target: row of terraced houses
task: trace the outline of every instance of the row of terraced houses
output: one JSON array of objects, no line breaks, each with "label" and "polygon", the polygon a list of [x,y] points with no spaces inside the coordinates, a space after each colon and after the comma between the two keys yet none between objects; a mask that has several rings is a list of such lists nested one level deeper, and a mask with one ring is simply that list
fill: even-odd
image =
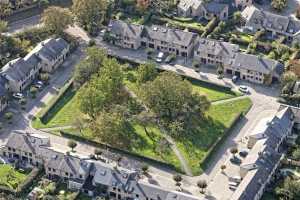
[{"label": "row of terraced houses", "polygon": [[67,56],[69,51],[70,46],[64,39],[60,38],[55,39],[51,38],[41,42],[31,51],[23,58],[18,58],[9,62],[1,69],[0,74],[0,112],[6,108],[8,104],[8,99],[9,93],[14,93],[23,91],[35,81],[41,72],[51,73],[61,65]]},{"label": "row of terraced houses", "polygon": [[198,198],[192,195],[176,191],[171,191],[159,185],[149,183],[148,181],[142,178],[140,173],[135,169],[129,169],[119,166],[113,162],[108,162],[103,159],[101,160],[93,160],[87,157],[70,153],[63,153],[52,147],[49,138],[38,134],[32,134],[20,132],[16,132],[11,134],[5,146],[0,147],[0,154],[8,160],[12,162],[19,161],[22,166],[26,166],[30,168],[39,166],[44,168],[45,172],[49,179],[56,180],[61,180],[67,183],[70,190],[80,190],[90,196],[105,196],[112,200],[116,199],[121,200],[198,200]]},{"label": "row of terraced houses", "polygon": [[284,70],[283,64],[275,60],[270,59],[255,55],[248,54],[241,52],[238,45],[225,42],[200,37],[195,33],[156,25],[148,26],[132,24],[119,20],[112,20],[108,26],[108,30],[110,41],[113,44],[125,48],[134,49],[149,48],[158,51],[169,53],[187,59],[191,59],[195,62],[201,65],[206,65],[212,67],[222,66],[225,72],[229,74],[238,76],[240,79],[247,80],[251,82],[269,84],[275,81],[278,81]]}]

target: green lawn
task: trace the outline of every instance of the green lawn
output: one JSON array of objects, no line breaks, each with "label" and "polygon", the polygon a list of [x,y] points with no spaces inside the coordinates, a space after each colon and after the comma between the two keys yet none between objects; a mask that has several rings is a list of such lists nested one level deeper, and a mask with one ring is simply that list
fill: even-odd
[{"label": "green lawn", "polygon": [[[207,114],[207,120],[196,122],[200,125],[188,135],[183,138],[177,139],[177,144],[179,148],[188,161],[194,174],[199,174],[202,170],[200,166],[202,159],[207,155],[210,148],[218,138],[222,137],[225,129],[229,127],[237,115],[241,112],[248,110],[251,105],[251,100],[247,98],[225,103],[224,104],[212,105]],[[155,125],[147,128],[152,134],[152,139],[145,132],[142,126],[134,122],[131,122],[129,130],[130,144],[130,149],[125,149],[132,152],[171,164],[175,166],[175,168],[179,169],[180,164],[174,153],[171,151],[170,147],[164,150],[158,149],[158,143],[162,138],[160,130]],[[32,122],[33,128],[41,128],[73,125],[77,116],[82,116],[79,110],[79,98],[78,94],[71,90],[66,93],[65,98],[61,99],[45,124],[37,119]],[[235,97],[241,95],[232,92],[220,89],[218,86],[207,85],[200,82],[192,82],[195,92],[199,92],[202,94],[206,94],[211,101],[226,99]],[[75,130],[66,130],[69,132],[93,140],[94,138],[89,130],[84,130],[82,134]],[[138,93],[138,85],[128,79],[125,82],[126,86],[131,90]],[[130,74],[134,81],[135,72],[130,70],[127,74]]]},{"label": "green lawn", "polygon": [[0,165],[0,186],[8,187],[9,188],[14,190],[18,188],[19,185],[26,180],[27,176],[29,173],[28,171],[24,171],[16,170],[11,166],[6,164],[2,165]]},{"label": "green lawn", "polygon": [[187,135],[183,138],[177,138],[177,145],[185,157],[189,164],[194,175],[202,173],[201,164],[202,159],[206,156],[209,151],[211,146],[220,138],[224,135],[224,131],[229,128],[234,120],[239,114],[241,112],[247,112],[252,104],[251,99],[247,98],[225,103],[224,104],[212,105],[207,115],[208,119],[200,122],[198,128],[194,129]]},{"label": "green lawn", "polygon": [[[191,82],[194,92],[198,93],[202,95],[206,95],[210,102],[228,99],[236,97],[243,95],[242,94],[238,92],[234,92],[224,88],[220,86],[214,85],[207,83],[202,82],[195,80],[188,80]],[[125,81],[126,86],[132,91],[136,93],[138,93],[138,85],[132,80],[135,80],[136,75],[136,71],[135,70],[131,70],[126,73],[127,78]]]},{"label": "green lawn", "polygon": [[194,92],[198,93],[202,95],[206,95],[209,100],[210,101],[212,102],[222,100],[233,98],[241,95],[240,93],[227,90],[221,87],[208,84],[202,83],[198,81],[190,81],[192,84]]},{"label": "green lawn", "polygon": [[35,128],[45,128],[62,126],[71,125],[74,123],[75,119],[81,115],[81,114],[79,110],[79,100],[78,93],[77,93],[71,89],[69,90],[68,90],[63,98],[61,98],[52,110],[51,115],[50,113],[47,120],[46,118],[46,124],[42,123],[38,117],[34,120],[32,122],[32,126]]}]

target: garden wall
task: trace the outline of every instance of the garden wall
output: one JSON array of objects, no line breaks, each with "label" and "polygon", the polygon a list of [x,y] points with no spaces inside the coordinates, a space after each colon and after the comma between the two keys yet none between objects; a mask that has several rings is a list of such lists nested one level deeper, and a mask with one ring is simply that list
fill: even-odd
[{"label": "garden wall", "polygon": [[252,105],[251,105],[248,110],[245,111],[238,114],[231,124],[230,127],[225,130],[223,135],[216,140],[214,144],[211,146],[206,155],[200,162],[201,168],[205,169],[204,170],[210,165],[214,158],[214,156],[226,140],[235,126],[248,112],[251,109]]},{"label": "garden wall", "polygon": [[60,133],[63,137],[75,140],[75,141],[79,141],[92,146],[102,149],[108,149],[112,152],[123,155],[130,156],[134,157],[143,162],[149,162],[156,165],[162,166],[178,171],[174,166],[165,162],[151,158],[147,157],[134,153],[108,145],[103,143],[97,142],[94,141],[89,139],[83,138],[81,136],[75,135],[71,133],[64,131],[60,131]]}]

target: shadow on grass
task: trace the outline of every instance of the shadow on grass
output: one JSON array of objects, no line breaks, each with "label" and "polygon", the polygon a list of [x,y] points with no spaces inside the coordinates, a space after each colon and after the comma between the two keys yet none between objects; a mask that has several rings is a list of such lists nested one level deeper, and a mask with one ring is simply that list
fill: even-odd
[{"label": "shadow on grass", "polygon": [[194,128],[190,129],[187,133],[180,137],[176,138],[177,143],[184,156],[185,156],[193,172],[193,174],[197,174],[201,173],[204,169],[203,164],[203,160],[210,152],[216,142],[217,141],[224,136],[226,128],[223,124],[217,121],[212,119],[211,117],[207,117],[202,120],[195,121]]},{"label": "shadow on grass", "polygon": [[69,102],[72,100],[76,93],[76,92],[71,86],[66,92],[55,104],[49,111],[45,117],[43,118],[42,122],[43,124],[47,124],[50,120],[54,118],[57,113]]}]

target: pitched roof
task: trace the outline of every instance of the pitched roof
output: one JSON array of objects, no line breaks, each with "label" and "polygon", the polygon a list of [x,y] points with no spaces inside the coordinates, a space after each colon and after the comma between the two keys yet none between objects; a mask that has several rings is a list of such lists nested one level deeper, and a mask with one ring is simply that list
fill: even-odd
[{"label": "pitched roof", "polygon": [[179,8],[185,11],[186,11],[192,8],[196,10],[197,10],[202,3],[202,0],[180,0],[179,4],[178,5]]},{"label": "pitched roof", "polygon": [[204,8],[208,11],[207,12],[215,14],[219,14],[220,13],[225,9],[227,8],[228,10],[228,5],[226,4],[213,1],[209,1],[209,2],[204,4]]},{"label": "pitched roof", "polygon": [[276,73],[274,75],[279,77],[283,72],[284,70],[284,66],[280,63],[277,61],[270,59],[261,57],[254,55],[242,53],[237,53],[233,63],[232,62],[232,66],[238,68],[242,68],[259,72],[266,74],[270,74],[268,73],[272,72]]},{"label": "pitched roof", "polygon": [[33,144],[27,136],[26,134],[14,132],[15,133],[11,133],[6,144],[7,147],[13,148],[26,152],[35,154],[36,152],[35,146]]},{"label": "pitched roof", "polygon": [[257,29],[265,28],[266,29],[271,29],[288,34],[292,35],[300,31],[300,22],[299,20],[295,20],[290,17],[276,14],[270,12],[257,9],[255,6],[248,6],[243,10],[242,15],[245,20],[246,18],[246,27],[253,27]]},{"label": "pitched roof", "polygon": [[10,79],[17,81],[19,81],[23,79],[28,76],[28,74],[33,68],[39,64],[40,60],[35,54],[31,54],[33,55],[27,56],[24,58],[18,58],[9,62],[2,68],[1,75],[2,75],[7,78]]},{"label": "pitched roof", "polygon": [[176,29],[173,29],[161,26],[153,25],[150,27],[145,27],[145,31],[143,33],[142,37],[145,37],[150,38],[155,40],[164,41],[168,43],[171,43],[179,45],[186,46],[190,45],[194,40],[196,38],[196,34],[191,32],[184,31]]},{"label": "pitched roof", "polygon": [[239,50],[239,46],[237,45],[226,42],[215,40],[197,37],[197,43],[195,47],[195,51],[199,51],[204,52],[209,54],[218,55],[222,56],[223,59],[226,64],[229,64],[232,59],[234,59],[236,54]]},{"label": "pitched roof", "polygon": [[143,29],[143,26],[141,25],[137,25],[125,22],[126,21],[118,20],[111,20],[108,26],[111,32],[112,32],[118,35],[126,36],[132,38],[140,37],[142,33]]}]

